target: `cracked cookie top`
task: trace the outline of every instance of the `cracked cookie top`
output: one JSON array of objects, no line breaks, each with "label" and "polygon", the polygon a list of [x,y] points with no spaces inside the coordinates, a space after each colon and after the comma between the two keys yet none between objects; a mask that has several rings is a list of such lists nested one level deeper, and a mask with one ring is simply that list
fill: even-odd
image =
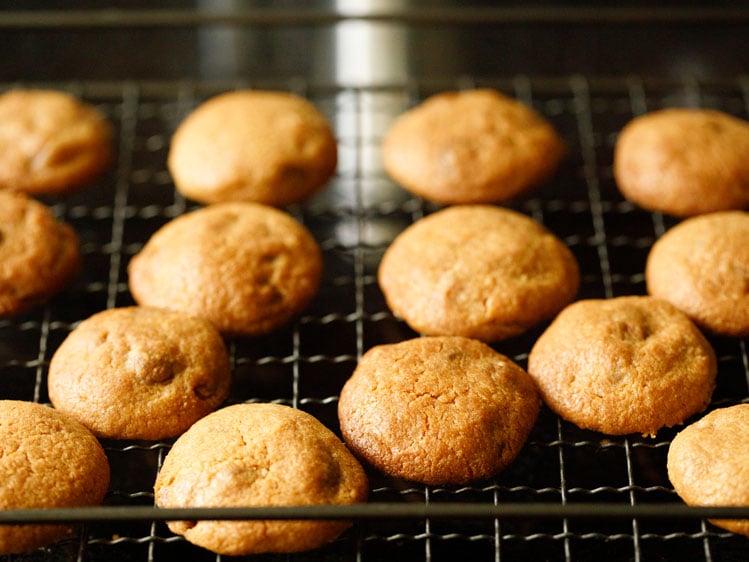
[{"label": "cracked cookie top", "polygon": [[535,383],[522,368],[481,342],[463,337],[425,337],[374,347],[363,355],[353,374],[341,391],[338,411],[343,437],[354,453],[388,475],[427,484],[462,484],[491,477],[511,463],[520,451],[537,418],[540,402]]},{"label": "cracked cookie top", "polygon": [[[0,509],[44,508],[93,506],[101,503],[109,486],[110,468],[104,450],[91,432],[67,415],[52,408],[36,403],[12,400],[0,400]],[[0,554],[27,552],[60,539],[70,532],[70,525],[65,524],[49,525],[0,525]]]}]

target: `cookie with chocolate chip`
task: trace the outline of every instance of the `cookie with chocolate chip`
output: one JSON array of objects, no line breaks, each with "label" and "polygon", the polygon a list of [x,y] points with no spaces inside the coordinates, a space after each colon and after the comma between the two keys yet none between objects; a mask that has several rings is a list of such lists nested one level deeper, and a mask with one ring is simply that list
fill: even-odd
[{"label": "cookie with chocolate chip", "polygon": [[551,318],[574,298],[579,286],[579,268],[574,256],[561,240],[543,226],[526,215],[504,208],[487,205],[465,205],[446,208],[415,222],[398,235],[387,249],[379,265],[378,280],[390,309],[415,330],[428,335],[459,335],[489,342],[505,339],[521,334],[536,324]]},{"label": "cookie with chocolate chip", "polygon": [[44,303],[69,286],[81,269],[82,259],[78,235],[70,225],[56,218],[50,209],[41,203],[21,193],[0,190],[0,317],[18,314]]},{"label": "cookie with chocolate chip", "polygon": [[626,296],[609,299],[592,299],[575,302],[562,311],[534,344],[528,359],[528,372],[535,379],[545,403],[561,417],[582,428],[613,435],[633,434],[654,435],[662,428],[681,424],[690,416],[703,411],[710,402],[715,383],[717,360],[711,345],[687,316],[668,302],[648,296]]},{"label": "cookie with chocolate chip", "polygon": [[229,201],[251,201],[276,206],[286,206],[306,199],[321,190],[336,170],[337,160],[337,144],[331,127],[324,115],[310,101],[290,93],[277,91],[239,90],[217,95],[198,106],[180,125],[173,136],[167,163],[177,189],[185,196],[202,203],[213,203]]},{"label": "cookie with chocolate chip", "polygon": [[741,337],[749,335],[749,213],[742,211],[722,211],[689,218],[670,229],[654,243],[647,257],[645,272],[648,294],[668,301],[684,312],[702,328],[715,334],[732,337]]},{"label": "cookie with chocolate chip", "polygon": [[398,117],[387,130],[382,147],[383,164],[386,171],[397,183],[418,196],[443,204],[490,203],[505,201],[521,194],[547,181],[554,173],[565,152],[564,143],[551,124],[529,106],[490,88],[438,93]]},{"label": "cookie with chocolate chip", "polygon": [[[283,405],[254,403],[233,405],[217,411],[199,421],[178,439],[165,458],[154,487],[156,505],[163,508],[334,505],[358,503],[366,500],[368,484],[363,468],[334,433],[312,416],[300,410]],[[351,521],[331,520],[278,520],[222,521],[201,520],[197,521],[170,521],[169,528],[190,542],[217,553],[228,555],[299,552],[317,548],[335,539],[351,525]]]},{"label": "cookie with chocolate chip", "polygon": [[269,206],[247,202],[231,202],[211,205],[183,215],[167,223],[151,237],[141,251],[133,257],[129,265],[129,287],[136,302],[142,305],[176,310],[208,319],[224,335],[258,335],[268,333],[286,324],[306,307],[317,293],[322,273],[322,255],[317,243],[309,231],[289,214]]},{"label": "cookie with chocolate chip", "polygon": [[181,434],[196,421],[220,406],[228,395],[231,382],[231,372],[228,352],[218,331],[207,321],[178,312],[142,307],[127,307],[102,311],[83,321],[64,340],[51,359],[48,376],[48,388],[50,400],[54,406],[86,426],[98,436],[116,439],[161,439]]},{"label": "cookie with chocolate chip", "polygon": [[747,208],[749,202],[749,122],[716,110],[697,108],[667,108],[636,117],[624,127],[619,136],[614,150],[614,174],[618,187],[625,198],[646,209],[683,217],[725,210]]},{"label": "cookie with chocolate chip", "polygon": [[35,89],[15,89],[0,95],[0,189],[17,190],[32,194],[56,194],[65,193],[87,185],[105,171],[112,158],[112,127],[102,114],[93,106],[70,94],[62,91]]},{"label": "cookie with chocolate chip", "polygon": [[[669,447],[667,461],[668,476],[676,492],[687,504],[697,506],[726,506],[749,507],[749,404],[739,404],[714,410],[678,433]],[[735,520],[710,520],[715,525],[733,532],[749,536],[749,520]]]},{"label": "cookie with chocolate chip", "polygon": [[[60,411],[37,403],[12,400],[0,400],[0,509],[58,508],[95,506],[102,502],[109,486],[110,468],[106,454],[94,435],[82,425]],[[71,524],[54,524],[0,525],[0,554],[23,553],[60,540],[72,532]]]},{"label": "cookie with chocolate chip", "polygon": [[538,392],[532,379],[522,368],[481,342],[464,337],[424,337],[372,348],[363,355],[354,372],[341,391],[338,410],[341,429],[344,439],[354,453],[385,473],[395,477],[432,485],[463,484],[492,477],[509,465],[519,453],[538,416],[540,405]]}]

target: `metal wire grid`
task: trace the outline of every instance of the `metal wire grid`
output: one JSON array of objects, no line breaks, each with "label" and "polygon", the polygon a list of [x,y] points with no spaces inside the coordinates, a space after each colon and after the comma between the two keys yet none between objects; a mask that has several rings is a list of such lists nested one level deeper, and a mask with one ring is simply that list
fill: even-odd
[{"label": "metal wire grid", "polygon": [[[691,81],[653,83],[636,77],[598,80],[579,76],[559,79],[520,76],[509,79],[459,78],[452,81],[356,89],[302,82],[210,84],[97,83],[55,84],[97,104],[110,118],[118,130],[118,159],[109,174],[92,187],[66,198],[46,201],[81,235],[86,266],[78,284],[49,304],[18,318],[0,321],[0,397],[47,402],[46,371],[54,350],[79,321],[102,309],[133,304],[127,288],[127,261],[160,226],[195,206],[175,192],[165,164],[171,133],[184,116],[207,96],[234,87],[268,87],[293,91],[311,99],[332,120],[339,140],[340,168],[326,192],[307,204],[289,210],[313,232],[324,250],[325,274],[320,296],[297,322],[267,337],[229,340],[235,375],[231,401],[271,401],[305,409],[337,432],[337,394],[363,352],[375,344],[399,341],[416,335],[388,311],[375,279],[381,253],[399,231],[436,208],[407,194],[385,177],[379,162],[379,142],[391,118],[435,92],[452,88],[494,86],[533,106],[554,123],[571,149],[556,178],[537,192],[509,204],[545,224],[568,244],[580,262],[583,275],[579,298],[601,298],[644,293],[643,266],[650,245],[675,221],[659,214],[647,213],[622,200],[611,177],[611,154],[618,130],[635,115],[672,104],[714,107],[745,118],[749,115],[749,79],[710,83]],[[500,560],[744,560],[749,554],[748,539],[724,532],[697,518],[661,518],[601,517],[592,509],[587,517],[397,517],[359,520],[341,539],[318,551],[287,557],[294,560]],[[676,430],[663,430],[654,440],[631,436],[610,438],[578,429],[544,410],[525,450],[512,466],[494,480],[460,488],[427,487],[394,480],[370,470],[371,501],[410,505],[522,506],[587,504],[637,506],[658,503],[680,504],[665,475],[665,454]],[[162,522],[146,518],[129,521],[91,521],[71,538],[22,559],[43,560],[215,560],[220,558],[173,536]],[[112,468],[112,485],[105,503],[110,506],[151,506],[153,481],[171,442],[106,442],[105,446]],[[719,378],[711,408],[745,402],[749,396],[749,361],[745,340],[712,339],[719,357]],[[494,347],[524,366],[528,352],[543,326],[528,334]]]}]

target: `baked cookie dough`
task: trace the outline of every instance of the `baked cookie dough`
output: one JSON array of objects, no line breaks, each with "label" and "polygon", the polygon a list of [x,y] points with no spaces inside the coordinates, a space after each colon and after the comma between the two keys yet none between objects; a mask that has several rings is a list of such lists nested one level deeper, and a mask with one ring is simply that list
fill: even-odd
[{"label": "baked cookie dough", "polygon": [[108,121],[92,106],[65,92],[50,90],[23,90],[17,89],[0,95],[0,189],[10,189],[35,194],[57,194],[83,187],[98,177],[108,166],[112,158],[112,128]]},{"label": "baked cookie dough", "polygon": [[337,142],[325,117],[308,101],[291,93],[269,91],[241,90],[218,95],[198,106],[182,123],[174,134],[168,158],[168,166],[178,190],[187,197],[203,203],[244,200],[276,206],[285,206],[305,199],[320,190],[334,173],[337,165]]},{"label": "baked cookie dough", "polygon": [[[106,455],[95,437],[84,427],[59,411],[36,403],[11,400],[0,400],[0,509],[48,508],[93,506],[101,503],[109,486],[110,470]],[[71,531],[70,525],[60,524],[41,525],[29,524],[25,525],[0,525],[0,554],[23,553],[60,540]]]},{"label": "baked cookie dough", "polygon": [[102,311],[85,320],[74,329],[58,348],[51,359],[48,376],[48,392],[52,404],[84,425],[97,435],[104,438],[153,440],[175,436],[185,431],[196,421],[221,405],[227,396],[231,382],[231,371],[228,353],[220,334],[208,321],[177,312],[141,307],[128,307]]},{"label": "baked cookie dough", "polygon": [[645,114],[634,119],[624,127],[619,136],[614,150],[614,175],[617,184],[623,196],[642,208],[682,217],[724,210],[745,208],[749,203],[749,123],[719,111],[706,109],[669,108]]},{"label": "baked cookie dough", "polygon": [[[238,404],[216,411],[199,421],[178,439],[167,455],[155,483],[155,498],[157,507],[227,507],[350,504],[366,501],[368,485],[363,468],[335,435],[311,415],[296,409],[276,404]],[[297,552],[317,548],[336,538],[351,524],[346,520],[298,520],[218,521],[202,520],[198,521],[174,521],[167,523],[170,529],[195,544],[219,554],[234,555]]]},{"label": "baked cookie dough", "polygon": [[[744,507],[749,506],[749,403],[715,410],[682,430],[673,440],[669,448],[667,460],[668,476],[676,492],[687,504],[697,506],[729,506]],[[733,532],[749,536],[749,520],[710,520],[715,525]]]},{"label": "baked cookie dough", "polygon": [[386,132],[382,147],[383,164],[386,171],[397,183],[418,196],[444,204],[489,203],[508,200],[548,180],[554,173],[565,151],[564,143],[551,125],[531,108],[494,90],[479,89],[436,94],[397,118]]},{"label": "baked cookie dough", "polygon": [[645,275],[648,293],[668,301],[688,315],[698,325],[715,334],[740,337],[749,336],[749,213],[740,211],[723,211],[690,218],[673,227],[654,243],[647,258]]},{"label": "baked cookie dough", "polygon": [[56,219],[48,207],[23,194],[0,190],[0,316],[18,314],[45,302],[68,286],[79,272],[82,264],[78,235],[69,225]]},{"label": "baked cookie dough", "polygon": [[534,344],[528,359],[528,372],[535,379],[545,403],[561,417],[582,428],[613,435],[636,433],[653,436],[659,429],[680,424],[691,415],[703,411],[709,403],[715,383],[717,361],[713,349],[687,316],[667,302],[647,296],[628,296],[604,300],[586,300],[575,302],[563,310]]},{"label": "baked cookie dough", "polygon": [[385,253],[379,266],[378,280],[389,307],[413,329],[427,335],[460,335],[489,342],[504,339],[520,334],[532,326],[553,316],[573,299],[579,287],[579,269],[574,256],[562,242],[541,225],[525,215],[503,208],[484,205],[448,207],[417,221],[397,236]]},{"label": "baked cookie dough", "polygon": [[461,484],[492,477],[512,462],[523,446],[538,416],[540,405],[539,395],[532,379],[522,368],[481,342],[464,337],[424,337],[372,348],[363,355],[353,374],[341,390],[338,411],[341,430],[345,441],[355,454],[389,475],[430,485]]},{"label": "baked cookie dough", "polygon": [[153,235],[140,252],[133,257],[129,265],[129,286],[134,299],[141,305],[177,310],[208,319],[224,335],[257,335],[267,333],[285,324],[308,305],[318,290],[322,272],[322,259],[320,249],[309,231],[285,212],[261,204],[246,202],[230,202],[206,207],[181,216],[169,222]]}]

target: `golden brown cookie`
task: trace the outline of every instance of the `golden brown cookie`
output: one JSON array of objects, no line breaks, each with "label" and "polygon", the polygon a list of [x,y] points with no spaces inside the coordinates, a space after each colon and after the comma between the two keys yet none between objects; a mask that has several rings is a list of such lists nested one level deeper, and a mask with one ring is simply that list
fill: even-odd
[{"label": "golden brown cookie", "polygon": [[[275,404],[237,404],[217,411],[199,421],[178,439],[166,457],[155,484],[155,500],[158,507],[227,507],[348,504],[366,501],[368,489],[367,479],[360,464],[333,433],[312,416],[297,409]],[[336,538],[351,524],[347,521],[310,520],[306,521],[214,521],[173,521],[168,523],[170,529],[195,544],[220,554],[235,555],[272,552],[281,553],[314,549]]]},{"label": "golden brown cookie", "polygon": [[413,329],[428,335],[460,335],[487,341],[499,340],[520,334],[532,326],[553,316],[574,298],[579,285],[579,270],[574,256],[564,244],[541,225],[525,215],[503,208],[477,205],[450,207],[432,214],[411,225],[394,240],[383,256],[378,273],[380,286],[392,311],[406,321]]},{"label": "golden brown cookie", "polygon": [[538,416],[540,405],[538,391],[529,375],[510,360],[479,341],[461,337],[424,337],[372,348],[363,355],[353,374],[341,390],[338,410],[341,430],[345,441],[354,453],[388,475],[432,485],[462,484],[491,477],[511,463],[521,450]]},{"label": "golden brown cookie", "polygon": [[[687,504],[697,506],[724,506],[749,507],[749,404],[740,404],[735,406],[717,409],[683,429],[673,440],[669,448],[667,462],[668,476],[676,492]],[[749,535],[749,520],[710,520],[713,524],[736,533]]]},{"label": "golden brown cookie", "polygon": [[614,152],[614,173],[617,184],[624,197],[643,208],[676,216],[689,216],[723,210],[745,208],[749,202],[749,123],[719,111],[703,109],[670,108],[645,114],[636,118],[626,125],[619,135]]},{"label": "golden brown cookie", "polygon": [[652,247],[647,258],[645,275],[648,293],[668,301],[688,315],[696,323],[707,330],[716,334],[740,337],[749,335],[749,213],[738,211],[725,211],[689,218],[667,231]]},{"label": "golden brown cookie", "polygon": [[337,163],[337,144],[329,123],[313,104],[298,96],[284,92],[241,90],[218,95],[205,102],[192,112],[178,128],[173,138],[168,158],[168,166],[178,190],[187,197],[203,203],[245,200],[276,206],[285,206],[307,198],[321,189],[335,171]]},{"label": "golden brown cookie", "polygon": [[66,192],[86,185],[100,175],[110,163],[112,156],[112,127],[104,117],[92,106],[65,92],[50,90],[12,90],[0,95],[0,189],[17,190],[35,194],[49,194]]},{"label": "golden brown cookie", "polygon": [[177,312],[141,307],[129,307],[102,311],[85,320],[68,335],[51,359],[48,376],[49,399],[57,409],[66,413],[87,427],[98,436],[116,439],[161,439],[181,434],[196,421],[221,405],[227,396],[231,382],[231,371],[228,353],[220,334],[208,321]]},{"label": "golden brown cookie", "polygon": [[310,232],[285,212],[260,204],[245,202],[234,202],[209,206],[174,219],[156,232],[129,264],[129,287],[136,302],[143,305],[182,311],[192,315],[206,318],[224,334],[258,335],[269,332],[283,325],[306,307],[315,295],[319,286],[322,270],[321,252]]},{"label": "golden brown cookie", "polygon": [[479,89],[455,92],[447,92],[434,95],[396,119],[387,131],[382,147],[384,169],[394,180],[413,193],[426,199],[445,204],[488,203],[508,200],[548,180],[554,173],[565,151],[564,143],[550,124],[529,107],[494,90]]},{"label": "golden brown cookie", "polygon": [[44,302],[67,287],[80,270],[82,261],[78,236],[70,226],[56,219],[48,207],[20,193],[0,190],[0,315],[18,314]]},{"label": "golden brown cookie", "polygon": [[713,349],[689,318],[666,301],[644,296],[628,296],[604,300],[586,300],[575,302],[563,310],[535,343],[528,358],[528,372],[536,381],[546,404],[560,416],[582,428],[613,435],[636,433],[653,436],[661,428],[680,424],[691,415],[703,411],[709,403],[715,383],[717,363]]},{"label": "golden brown cookie", "polygon": [[[44,508],[94,506],[102,502],[108,487],[110,474],[107,457],[97,440],[87,429],[64,414],[41,404],[11,400],[0,400],[0,509]],[[0,525],[0,554],[26,552],[61,539],[71,530],[70,525]]]}]

